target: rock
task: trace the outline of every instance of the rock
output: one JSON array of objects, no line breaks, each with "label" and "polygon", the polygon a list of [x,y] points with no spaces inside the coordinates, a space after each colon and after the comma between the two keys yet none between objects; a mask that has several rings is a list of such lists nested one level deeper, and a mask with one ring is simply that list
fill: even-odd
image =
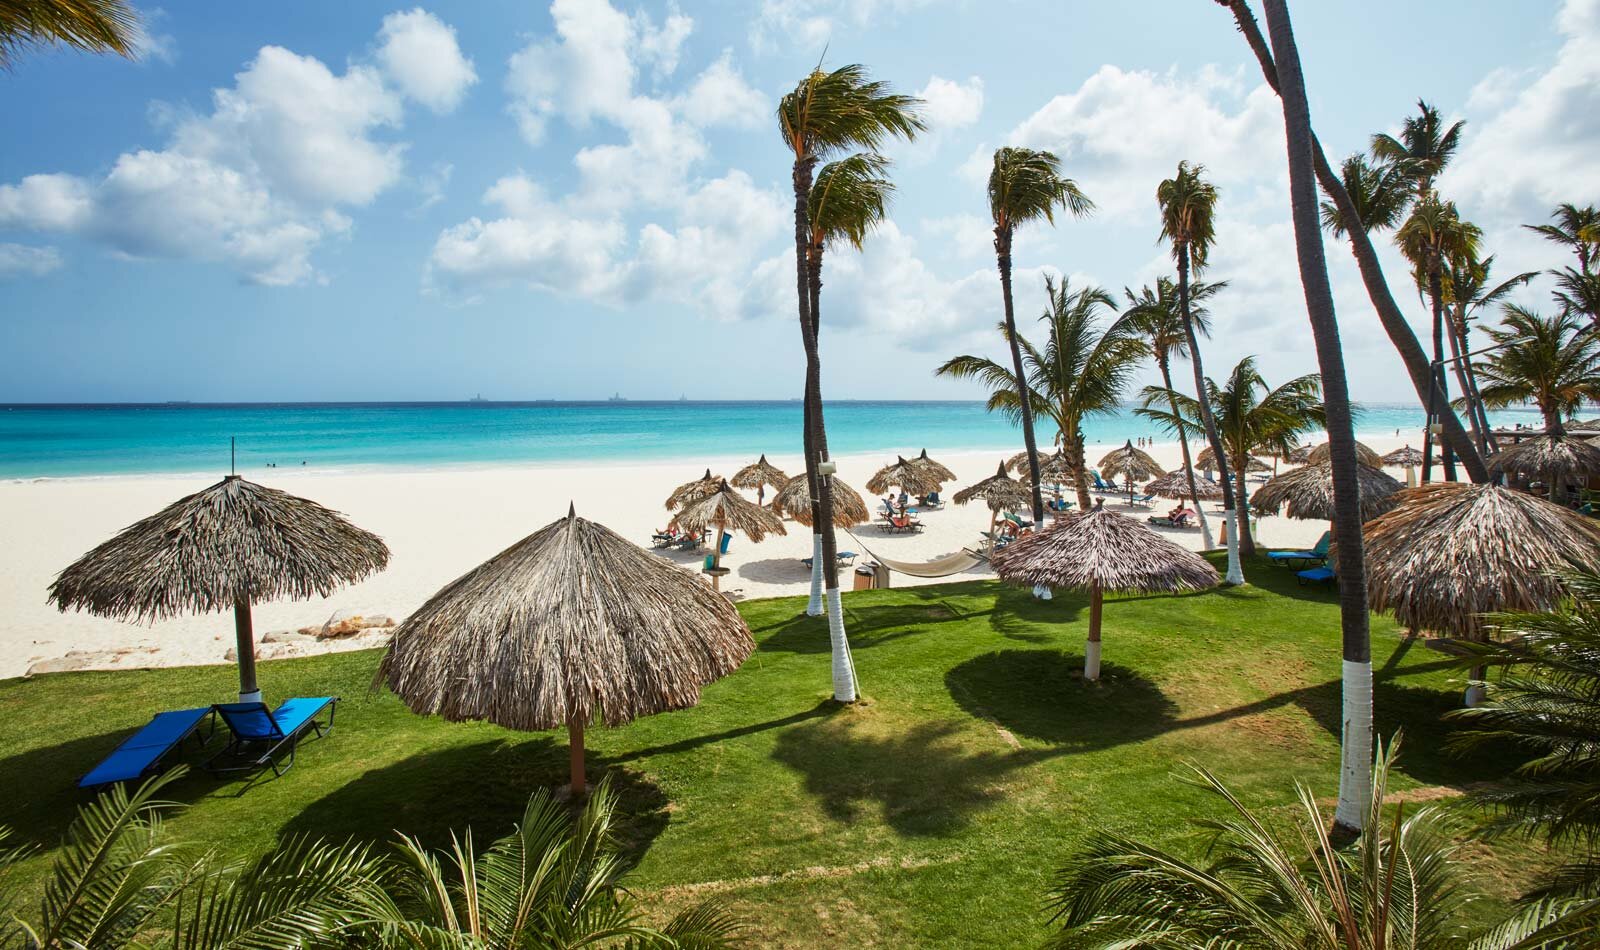
[{"label": "rock", "polygon": [[[230,647],[224,654],[224,659],[226,662],[233,663],[237,662],[238,654],[236,647]],[[258,660],[262,658],[262,651],[258,645],[253,651],[254,657]]]},{"label": "rock", "polygon": [[365,615],[359,618],[363,629],[392,627],[396,625],[394,619],[388,615],[380,614],[373,614],[371,615]]},{"label": "rock", "polygon": [[93,662],[90,656],[79,651],[73,651],[79,654],[75,656],[70,654],[60,657],[40,661],[33,664],[27,670],[27,676],[51,673],[78,671],[88,669]]},{"label": "rock", "polygon": [[320,635],[323,629],[323,625],[314,625],[300,628],[296,631],[300,634],[313,637]]},{"label": "rock", "polygon": [[267,632],[260,639],[262,643],[290,643],[314,641],[317,637],[313,634],[283,630]]}]

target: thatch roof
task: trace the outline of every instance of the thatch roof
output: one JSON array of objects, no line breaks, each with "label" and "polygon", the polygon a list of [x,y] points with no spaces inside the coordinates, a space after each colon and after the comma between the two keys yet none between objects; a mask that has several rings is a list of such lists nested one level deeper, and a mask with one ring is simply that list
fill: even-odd
[{"label": "thatch roof", "polygon": [[1313,447],[1308,444],[1294,448],[1283,456],[1283,460],[1292,464],[1306,464],[1308,460]]},{"label": "thatch roof", "polygon": [[1040,461],[1040,479],[1042,484],[1071,484],[1076,485],[1078,476],[1063,452],[1059,451]]},{"label": "thatch roof", "polygon": [[1139,522],[1097,506],[1086,512],[1068,512],[1047,530],[1024,536],[991,555],[991,564],[1002,579],[1021,583],[1083,589],[1097,586],[1104,591],[1153,592],[1206,589],[1221,581],[1215,569],[1198,555],[1163,538]]},{"label": "thatch roof", "polygon": [[893,487],[899,487],[908,493],[921,495],[939,489],[940,482],[919,465],[909,462],[902,457],[897,457],[897,461],[882,468],[870,478],[866,484],[867,489],[876,494],[886,494]]},{"label": "thatch roof", "polygon": [[[1355,446],[1357,460],[1360,464],[1375,468],[1383,468],[1383,460],[1374,450],[1357,440]],[[1328,461],[1331,451],[1329,443],[1323,443],[1310,450],[1305,463],[1314,465]]]},{"label": "thatch roof", "polygon": [[[1292,519],[1333,520],[1334,509],[1331,462],[1325,462],[1310,464],[1279,474],[1255,491],[1251,500],[1257,512],[1273,512],[1287,504],[1285,514]],[[1395,504],[1394,494],[1403,487],[1402,483],[1378,469],[1359,463],[1357,467],[1362,522],[1390,510]]]},{"label": "thatch roof", "polygon": [[718,490],[724,479],[720,476],[713,475],[708,467],[702,477],[678,486],[668,497],[664,506],[670,511],[683,506]]},{"label": "thatch roof", "polygon": [[[1196,457],[1193,464],[1196,468],[1204,470],[1216,468],[1215,453],[1208,445]],[[1271,466],[1253,457],[1248,457],[1246,461],[1247,471],[1272,471]],[[1239,466],[1239,459],[1230,459],[1230,470],[1236,473]]]},{"label": "thatch roof", "polygon": [[1600,523],[1531,495],[1492,484],[1432,483],[1399,492],[1397,507],[1364,525],[1363,534],[1370,602],[1374,610],[1390,610],[1407,627],[1458,637],[1476,637],[1481,631],[1481,614],[1506,610],[1539,611],[1550,609],[1561,599],[1564,589],[1552,570],[1568,568],[1592,569],[1600,560]]},{"label": "thatch roof", "polygon": [[545,730],[598,718],[612,726],[643,716],[696,705],[702,686],[734,671],[755,648],[750,632],[732,603],[691,574],[570,511],[568,516],[539,530],[443,588],[396,629],[377,675],[415,712],[454,721],[486,720],[514,730]]},{"label": "thatch roof", "polygon": [[1027,485],[1008,476],[1006,463],[1000,463],[996,474],[954,493],[952,499],[956,504],[964,505],[973,500],[984,500],[993,511],[1023,509],[1031,504],[1031,492]]},{"label": "thatch roof", "polygon": [[1509,474],[1543,478],[1579,478],[1600,473],[1600,448],[1583,439],[1561,436],[1540,435],[1508,447],[1493,455],[1488,461],[1491,475]]},{"label": "thatch roof", "polygon": [[213,486],[187,496],[128,527],[63,570],[50,587],[49,600],[63,611],[76,608],[106,617],[150,622],[185,613],[203,613],[233,608],[238,604],[327,596],[339,587],[362,579],[388,565],[389,551],[380,537],[354,526],[343,515],[308,500],[230,475]]},{"label": "thatch roof", "polygon": [[[1188,477],[1181,468],[1151,481],[1143,487],[1146,493],[1176,500],[1191,499]],[[1199,500],[1221,499],[1223,495],[1221,486],[1215,482],[1197,476],[1195,480],[1195,489]]]},{"label": "thatch roof", "polygon": [[1142,450],[1133,446],[1130,439],[1124,446],[1113,450],[1101,458],[1097,467],[1103,476],[1109,478],[1123,478],[1133,481],[1139,481],[1164,475],[1165,471],[1154,458]]},{"label": "thatch roof", "polygon": [[768,461],[763,453],[757,461],[739,470],[729,482],[733,487],[743,489],[757,489],[765,486],[779,489],[789,480],[789,476]]},{"label": "thatch roof", "polygon": [[[789,480],[773,497],[770,506],[775,514],[788,517],[804,526],[810,527],[813,523],[810,495],[805,475],[799,475]],[[847,528],[869,521],[871,517],[863,497],[854,489],[836,476],[830,476],[834,525]]]},{"label": "thatch roof", "polygon": [[1408,445],[1382,456],[1382,461],[1385,465],[1396,466],[1414,467],[1423,464],[1425,457],[1420,451]]},{"label": "thatch roof", "polygon": [[1020,475],[1027,471],[1028,455],[1025,449],[1015,454],[1006,460],[1004,464],[1007,469]]},{"label": "thatch roof", "polygon": [[711,526],[743,533],[753,542],[760,542],[769,533],[784,535],[786,531],[779,516],[769,509],[745,499],[726,482],[722,482],[716,491],[687,504],[677,515],[675,520],[686,530],[699,531]]},{"label": "thatch roof", "polygon": [[956,479],[955,473],[944,465],[930,458],[925,447],[918,456],[911,460],[912,464],[920,467],[926,472],[941,483],[952,481]]}]

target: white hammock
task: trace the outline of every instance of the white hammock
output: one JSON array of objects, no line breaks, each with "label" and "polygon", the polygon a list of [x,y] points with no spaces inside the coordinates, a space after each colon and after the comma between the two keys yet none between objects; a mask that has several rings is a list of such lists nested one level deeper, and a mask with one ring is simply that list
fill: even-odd
[{"label": "white hammock", "polygon": [[984,556],[970,549],[964,548],[959,551],[928,562],[904,562],[888,559],[873,552],[851,532],[845,532],[875,561],[892,571],[911,576],[925,578],[941,578],[966,572],[986,560]]}]

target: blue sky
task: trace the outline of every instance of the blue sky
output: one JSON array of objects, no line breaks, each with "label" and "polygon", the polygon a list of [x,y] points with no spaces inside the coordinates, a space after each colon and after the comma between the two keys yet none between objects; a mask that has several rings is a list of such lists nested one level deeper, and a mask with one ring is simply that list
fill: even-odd
[{"label": "blue sky", "polygon": [[[1154,0],[1145,4],[798,0],[787,3],[473,2],[410,6],[361,2],[145,6],[146,52],[139,63],[62,52],[31,57],[0,78],[0,104],[13,131],[0,155],[0,401],[507,399],[603,397],[790,398],[802,383],[787,223],[789,161],[770,118],[778,96],[824,54],[828,65],[861,62],[903,90],[926,96],[930,135],[890,149],[898,190],[891,221],[861,253],[833,253],[824,279],[825,391],[837,398],[973,398],[975,388],[932,377],[933,366],[960,351],[1000,352],[993,326],[1001,311],[981,188],[988,153],[1009,142],[1056,149],[1100,212],[1018,236],[1019,319],[1038,314],[1046,271],[1117,289],[1150,281],[1170,266],[1157,238],[1153,190],[1182,157],[1205,163],[1224,193],[1211,277],[1233,282],[1214,307],[1215,338],[1205,352],[1214,376],[1253,352],[1274,380],[1314,369],[1288,227],[1280,114],[1224,10],[1203,0]],[[1505,273],[1566,263],[1518,224],[1542,220],[1555,201],[1600,201],[1600,2],[1301,3],[1294,10],[1318,130],[1329,151],[1341,156],[1408,115],[1420,95],[1468,124],[1464,148],[1441,187],[1484,229]],[[1371,402],[1411,397],[1342,247],[1329,248],[1354,393]],[[1424,315],[1392,255],[1391,282],[1420,325]]]}]

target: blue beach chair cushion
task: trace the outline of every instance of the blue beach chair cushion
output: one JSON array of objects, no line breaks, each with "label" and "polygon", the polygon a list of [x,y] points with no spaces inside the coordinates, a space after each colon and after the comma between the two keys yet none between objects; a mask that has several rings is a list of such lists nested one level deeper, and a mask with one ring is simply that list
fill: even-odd
[{"label": "blue beach chair cushion", "polygon": [[[270,765],[276,775],[292,766],[297,745],[306,732],[314,731],[319,738],[332,730],[338,697],[290,698],[270,713],[264,703],[241,703],[219,704],[215,708],[233,735],[230,745],[206,764],[208,768],[216,772],[248,771]],[[224,757],[240,760],[238,764],[219,766],[213,764]],[[325,728],[315,720],[325,709],[330,714]],[[287,751],[286,764],[280,764],[279,755]],[[252,755],[246,749],[258,749],[259,753]]]},{"label": "blue beach chair cushion", "polygon": [[1305,550],[1275,551],[1269,553],[1269,558],[1276,562],[1287,562],[1304,560],[1309,561],[1326,561],[1329,552],[1331,543],[1331,532],[1324,532],[1320,539],[1311,549]]},{"label": "blue beach chair cushion", "polygon": [[158,713],[143,727],[125,740],[109,755],[77,782],[81,789],[141,778],[150,771],[161,758],[196,732],[200,725],[212,712],[212,706]]},{"label": "blue beach chair cushion", "polygon": [[1336,579],[1335,572],[1329,567],[1318,567],[1297,572],[1297,577],[1302,584],[1315,583],[1330,583]]}]

